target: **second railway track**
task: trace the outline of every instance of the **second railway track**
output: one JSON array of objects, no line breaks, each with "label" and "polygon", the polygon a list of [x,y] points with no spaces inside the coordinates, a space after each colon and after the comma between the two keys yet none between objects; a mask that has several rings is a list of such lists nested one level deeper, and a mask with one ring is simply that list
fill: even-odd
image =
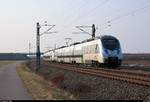
[{"label": "second railway track", "polygon": [[92,75],[100,77],[108,78],[110,79],[123,81],[128,82],[134,84],[142,85],[146,86],[150,86],[150,74],[140,73],[131,72],[119,70],[109,69],[100,68],[97,70],[98,69],[87,68],[89,69],[82,68],[78,66],[74,65],[64,64],[51,63],[51,66],[63,69],[72,71],[85,74]]}]

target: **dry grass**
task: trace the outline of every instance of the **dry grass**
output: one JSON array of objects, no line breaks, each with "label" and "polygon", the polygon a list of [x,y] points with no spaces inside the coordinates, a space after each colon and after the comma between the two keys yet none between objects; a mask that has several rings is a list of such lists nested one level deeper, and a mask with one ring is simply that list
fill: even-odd
[{"label": "dry grass", "polygon": [[74,99],[72,95],[70,95],[62,90],[58,89],[57,87],[53,85],[49,82],[48,82],[38,75],[34,73],[29,69],[24,65],[26,64],[22,64],[17,66],[17,71],[19,74],[25,85],[26,86],[28,91],[31,95],[33,99],[38,100],[67,100],[71,99],[70,100]]},{"label": "dry grass", "polygon": [[1,68],[4,64],[5,65],[15,62],[13,61],[0,61],[0,66]]},{"label": "dry grass", "polygon": [[14,61],[0,61],[0,71],[1,71],[5,68],[2,66],[9,64],[16,62]]}]

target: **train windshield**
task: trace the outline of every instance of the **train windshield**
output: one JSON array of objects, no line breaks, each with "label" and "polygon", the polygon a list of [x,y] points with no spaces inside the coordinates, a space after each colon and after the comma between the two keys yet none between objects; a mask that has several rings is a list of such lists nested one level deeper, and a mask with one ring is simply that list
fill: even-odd
[{"label": "train windshield", "polygon": [[119,41],[116,39],[112,39],[108,38],[110,39],[102,39],[102,43],[104,47],[105,48],[110,50],[114,50],[119,48]]}]

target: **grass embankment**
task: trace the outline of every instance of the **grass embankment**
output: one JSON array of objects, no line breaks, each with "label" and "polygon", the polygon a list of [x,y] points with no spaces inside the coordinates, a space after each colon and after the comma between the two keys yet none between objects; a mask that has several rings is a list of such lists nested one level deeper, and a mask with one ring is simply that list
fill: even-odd
[{"label": "grass embankment", "polygon": [[0,61],[0,66],[1,68],[4,64],[5,65],[15,62],[13,61]]},{"label": "grass embankment", "polygon": [[14,61],[0,61],[0,71],[1,71],[5,68],[2,66],[9,64],[16,62]]},{"label": "grass embankment", "polygon": [[45,80],[41,77],[38,75],[34,73],[28,68],[27,68],[25,64],[21,64],[17,66],[17,72],[18,72],[26,87],[28,91],[31,95],[33,99],[38,100],[42,100],[40,99],[45,100],[65,100],[72,99],[70,100],[74,99],[72,95],[70,95],[62,90],[59,89],[55,86],[49,82]]}]

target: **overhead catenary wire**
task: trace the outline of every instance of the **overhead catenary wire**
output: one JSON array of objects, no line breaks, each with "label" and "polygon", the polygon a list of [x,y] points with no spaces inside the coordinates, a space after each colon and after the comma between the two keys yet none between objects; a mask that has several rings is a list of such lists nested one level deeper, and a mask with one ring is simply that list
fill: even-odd
[{"label": "overhead catenary wire", "polygon": [[[113,18],[102,24],[100,25],[102,26],[107,24],[108,27],[111,27],[111,23],[115,21],[117,21],[126,17],[132,15],[136,13],[144,10],[150,7],[150,3],[148,1],[147,5],[143,6],[139,8],[137,8],[129,12],[119,16]],[[90,15],[90,14],[89,13],[89,15]]]},{"label": "overhead catenary wire", "polygon": [[[103,6],[104,5],[111,0],[105,0],[104,2],[100,3],[95,7],[89,11],[85,14],[83,15],[85,16],[89,15],[89,14],[98,8]],[[69,26],[75,22],[76,22],[80,19],[78,17],[74,19],[63,27],[61,30],[61,31],[65,28]]]},{"label": "overhead catenary wire", "polygon": [[[110,1],[111,0],[105,0],[104,2],[100,3],[92,9],[84,14],[83,13],[84,17],[84,20],[86,16],[87,18],[90,14],[94,13],[92,12],[94,11],[100,7],[104,6],[106,3]],[[74,22],[80,20],[77,18],[76,19],[71,22]],[[82,18],[83,18],[83,17],[82,16]]]},{"label": "overhead catenary wire", "polygon": [[139,12],[145,9],[150,7],[150,4],[147,5],[140,8],[138,8],[132,11],[117,17],[113,18],[107,22],[109,23],[113,21],[116,21],[125,17],[128,16],[132,15],[133,13],[136,14],[134,13]]},{"label": "overhead catenary wire", "polygon": [[110,0],[105,0],[105,1],[99,4],[92,9],[88,12],[86,14],[82,14],[86,17],[83,18],[86,19],[84,18],[89,16],[100,7],[101,7],[108,3]]},{"label": "overhead catenary wire", "polygon": [[[86,3],[82,5],[77,8],[76,10],[78,10],[82,9],[82,8],[87,6],[89,4],[87,3]],[[64,31],[64,28],[68,27],[70,25],[66,23],[67,24],[62,24],[65,26],[61,27],[63,28],[58,31]],[[68,17],[64,19],[64,21],[68,21],[69,18],[74,16],[74,12],[72,11],[73,14],[69,16],[66,16]],[[70,5],[70,4],[69,3],[69,5]],[[73,7],[72,6],[72,8],[73,8]]]},{"label": "overhead catenary wire", "polygon": [[[68,16],[63,20],[66,21],[71,17],[74,16],[74,12],[75,10],[79,10],[83,8],[84,7],[86,7],[88,3],[86,3],[80,6],[76,9],[72,10],[71,14],[72,13],[73,14]],[[69,3],[69,5],[70,5],[70,4]],[[73,7],[72,6],[72,8],[73,8]],[[68,13],[67,12],[67,14],[68,14]]]},{"label": "overhead catenary wire", "polygon": [[[100,25],[97,26],[107,26],[103,29],[106,29],[112,27],[112,23],[115,24],[115,23],[113,22],[118,21],[126,17],[131,16],[134,14],[135,16],[135,13],[140,12],[150,7],[150,2],[148,2],[147,5],[145,5],[141,7],[135,9],[129,12],[123,14],[119,16],[117,16],[111,19],[104,22]],[[121,23],[121,22],[120,21],[120,23]]]}]

